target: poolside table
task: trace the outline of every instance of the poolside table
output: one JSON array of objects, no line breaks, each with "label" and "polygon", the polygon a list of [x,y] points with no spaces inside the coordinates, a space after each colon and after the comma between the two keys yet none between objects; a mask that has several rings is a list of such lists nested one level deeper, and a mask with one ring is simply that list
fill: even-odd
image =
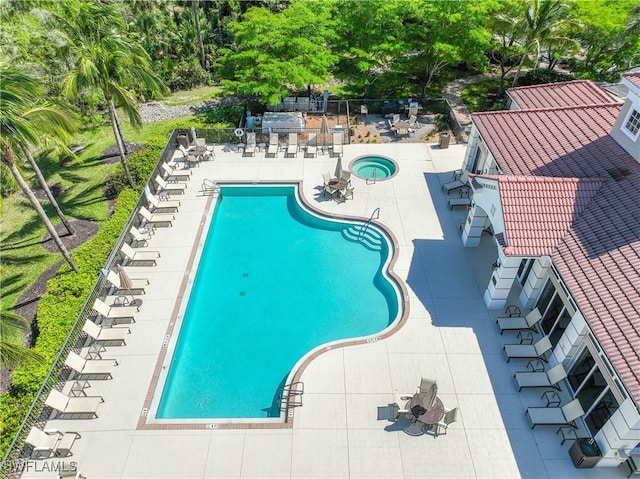
[{"label": "poolside table", "polygon": [[445,411],[442,401],[437,396],[432,405],[426,404],[430,400],[431,394],[428,392],[422,392],[414,395],[411,400],[409,408],[420,423],[431,425],[436,424],[444,417]]}]

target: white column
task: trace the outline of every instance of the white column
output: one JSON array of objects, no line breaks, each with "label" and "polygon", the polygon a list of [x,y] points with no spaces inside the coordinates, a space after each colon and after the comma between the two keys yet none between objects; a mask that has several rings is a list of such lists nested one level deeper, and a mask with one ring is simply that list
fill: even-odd
[{"label": "white column", "polygon": [[548,276],[548,269],[552,263],[548,256],[537,258],[529,274],[520,294],[519,299],[524,308],[533,308],[537,301],[546,283]]},{"label": "white column", "polygon": [[500,251],[498,260],[500,265],[493,273],[483,297],[486,307],[491,310],[502,309],[506,306],[507,299],[516,277],[521,257],[504,257]]},{"label": "white column", "polygon": [[476,247],[479,245],[481,238],[487,219],[487,215],[483,209],[475,205],[469,210],[467,218],[465,222],[462,234],[462,239],[464,247]]}]

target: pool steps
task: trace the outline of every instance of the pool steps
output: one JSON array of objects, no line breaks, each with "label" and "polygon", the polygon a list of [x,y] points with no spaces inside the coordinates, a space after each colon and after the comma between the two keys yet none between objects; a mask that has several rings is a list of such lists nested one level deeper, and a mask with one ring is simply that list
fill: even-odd
[{"label": "pool steps", "polygon": [[381,251],[384,243],[383,237],[376,231],[365,227],[365,225],[360,226],[358,225],[352,225],[343,229],[342,234],[345,239],[363,244],[367,248],[374,251]]}]

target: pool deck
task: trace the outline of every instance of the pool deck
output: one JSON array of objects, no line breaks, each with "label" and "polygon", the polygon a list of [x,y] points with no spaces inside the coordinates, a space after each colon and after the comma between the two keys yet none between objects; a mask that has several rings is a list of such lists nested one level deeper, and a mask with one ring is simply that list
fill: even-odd
[{"label": "pool deck", "polygon": [[[336,160],[326,155],[310,158],[265,158],[262,151],[252,158],[216,145],[216,159],[195,167],[185,195],[173,197],[182,201],[172,228],[159,228],[146,249],[161,252],[156,267],[127,268],[133,277],[147,277],[151,281],[125,347],[108,347],[101,357],[119,360],[112,380],[92,380],[86,394],[104,396],[95,420],[50,420],[46,427],[81,433],[66,461],[76,461],[81,474],[88,478],[339,478],[343,477],[366,478],[583,478],[626,477],[623,468],[575,469],[568,455],[571,440],[561,446],[555,427],[530,428],[524,413],[525,407],[544,405],[540,390],[517,392],[512,373],[526,368],[526,361],[516,360],[507,363],[502,353],[502,344],[515,341],[515,333],[500,335],[494,320],[499,312],[487,310],[482,299],[497,254],[491,238],[486,234],[478,248],[463,248],[459,227],[466,219],[466,208],[449,209],[441,186],[462,163],[466,145],[454,145],[441,151],[436,145],[417,143],[344,145],[343,167],[364,153],[392,157],[401,168],[393,179],[366,186],[365,181],[353,176],[354,198],[340,204],[322,196],[322,172],[334,172]],[[204,178],[220,181],[267,181],[302,180],[303,195],[314,207],[330,213],[368,217],[380,207],[379,221],[391,231],[399,243],[399,255],[394,270],[409,290],[409,315],[405,325],[391,337],[373,343],[333,349],[314,359],[301,374],[304,384],[303,407],[296,408],[293,427],[274,429],[142,429],[138,427],[151,381],[183,282],[188,278],[188,264],[209,198],[199,193]],[[378,409],[393,403],[393,390],[413,394],[423,375],[438,380],[439,396],[447,407],[459,407],[459,418],[443,435],[410,436],[403,431],[405,423],[378,419]],[[32,467],[23,477],[54,477],[53,472],[42,472],[42,460],[39,471]]]}]

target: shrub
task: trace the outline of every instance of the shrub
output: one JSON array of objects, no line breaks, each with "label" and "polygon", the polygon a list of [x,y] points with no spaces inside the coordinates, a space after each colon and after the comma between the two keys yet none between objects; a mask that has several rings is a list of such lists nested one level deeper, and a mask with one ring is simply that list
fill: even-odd
[{"label": "shrub", "polygon": [[573,80],[575,77],[569,74],[565,74],[554,70],[542,69],[532,69],[518,79],[518,86],[525,86],[549,83],[559,82]]},{"label": "shrub", "polygon": [[55,276],[47,283],[47,290],[38,303],[37,324],[40,332],[34,348],[45,359],[41,361],[27,361],[17,366],[12,375],[12,391],[0,395],[0,425],[1,449],[0,454],[4,455],[37,392],[41,386],[58,353],[96,281],[98,275],[112,249],[138,198],[138,194],[128,188],[122,192],[117,201],[114,213],[102,226],[94,238],[74,250],[73,256],[79,270],[76,274],[66,265],[62,266]]},{"label": "shrub", "polygon": [[[152,139],[143,149],[130,154],[127,161],[136,189],[142,189],[149,178],[159,159],[164,147],[155,142],[158,139]],[[120,163],[117,171],[105,180],[105,188],[107,192],[107,196],[116,195],[125,189],[129,186],[123,167]],[[166,143],[166,138],[161,140]]]}]

